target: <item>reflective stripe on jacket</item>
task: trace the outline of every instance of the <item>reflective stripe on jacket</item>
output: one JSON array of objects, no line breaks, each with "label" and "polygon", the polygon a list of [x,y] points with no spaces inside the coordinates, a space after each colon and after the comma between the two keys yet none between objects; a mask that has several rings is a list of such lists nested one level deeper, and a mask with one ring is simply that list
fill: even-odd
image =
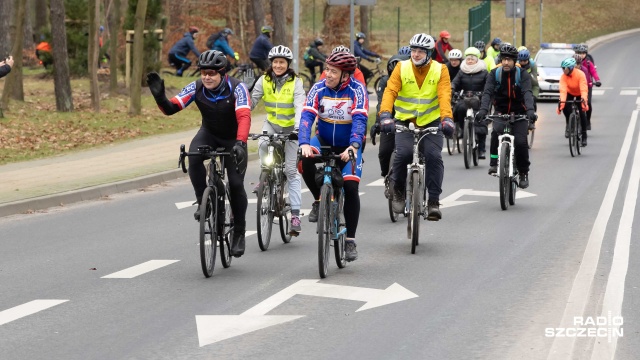
[{"label": "reflective stripe on jacket", "polygon": [[401,120],[407,120],[415,118],[417,126],[424,126],[436,120],[440,120],[440,111],[437,88],[437,85],[440,79],[442,67],[435,65],[441,65],[434,61],[427,74],[421,88],[418,88],[417,81],[413,72],[411,60],[400,61],[401,71],[402,86],[394,103],[395,112],[395,118]]}]

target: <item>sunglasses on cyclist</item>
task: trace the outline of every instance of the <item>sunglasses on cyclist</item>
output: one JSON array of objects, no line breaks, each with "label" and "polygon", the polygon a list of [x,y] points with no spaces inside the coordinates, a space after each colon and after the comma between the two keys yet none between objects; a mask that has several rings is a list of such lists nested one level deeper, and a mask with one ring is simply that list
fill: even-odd
[{"label": "sunglasses on cyclist", "polygon": [[201,74],[203,77],[206,76],[213,77],[218,74],[218,72],[214,70],[201,70]]}]

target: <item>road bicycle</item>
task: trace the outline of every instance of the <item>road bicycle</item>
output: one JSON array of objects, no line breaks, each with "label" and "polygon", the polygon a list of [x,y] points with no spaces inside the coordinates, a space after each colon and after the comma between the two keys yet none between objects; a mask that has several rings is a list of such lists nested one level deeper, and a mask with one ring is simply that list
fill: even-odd
[{"label": "road bicycle", "polygon": [[499,155],[498,162],[498,172],[493,175],[499,177],[499,188],[500,202],[502,210],[507,210],[509,205],[515,205],[516,195],[518,184],[517,176],[518,174],[515,164],[515,158],[514,153],[515,149],[514,142],[515,137],[511,133],[511,128],[514,123],[518,121],[528,121],[527,115],[516,115],[512,113],[501,115],[489,115],[484,119],[504,124],[504,129],[501,135],[497,136],[499,145],[498,150]]},{"label": "road bicycle", "polygon": [[[316,172],[316,181],[322,180],[321,183],[317,226],[318,242],[318,264],[320,277],[325,278],[328,273],[329,252],[331,245],[331,241],[333,243],[335,258],[338,268],[345,268],[347,261],[346,262],[345,240],[347,230],[344,215],[344,191],[343,187],[344,181],[342,174],[337,162],[340,158],[340,154],[336,154],[331,150],[331,146],[321,146],[320,153],[311,155],[310,158],[322,160],[323,164]],[[356,167],[355,158],[353,151],[349,149],[349,156],[351,164],[352,174],[355,174]],[[301,150],[298,150],[298,160],[301,160]]]},{"label": "road bicycle", "polygon": [[234,227],[234,219],[230,203],[230,194],[228,182],[225,181],[225,158],[232,155],[222,147],[213,150],[209,145],[199,146],[196,152],[186,152],[184,143],[180,148],[179,166],[186,174],[185,157],[198,156],[210,161],[207,165],[207,186],[203,194],[199,210],[199,224],[200,229],[199,242],[201,266],[205,277],[211,277],[215,267],[217,247],[220,247],[220,256],[223,267],[227,268],[231,265],[230,242],[233,237]]},{"label": "road bicycle", "polygon": [[467,110],[463,125],[462,134],[462,144],[464,156],[464,164],[466,169],[471,168],[471,162],[476,167],[478,164],[478,145],[475,140],[475,135],[474,122],[475,116],[474,107],[479,109],[479,99],[482,93],[483,92],[461,92],[461,101],[464,101]]},{"label": "road bicycle", "polygon": [[408,219],[407,230],[407,236],[411,241],[411,253],[415,254],[416,248],[419,244],[419,219],[421,215],[426,219],[433,220],[428,218],[426,208],[425,165],[423,157],[419,147],[420,141],[426,136],[430,134],[437,134],[439,127],[416,128],[414,124],[410,122],[408,126],[396,123],[396,131],[399,133],[409,133],[413,134],[413,158],[411,163],[407,165],[407,169],[405,207],[405,215]]},{"label": "road bicycle", "polygon": [[568,126],[569,136],[569,147],[571,156],[574,157],[581,154],[581,150],[582,132],[579,109],[581,102],[580,100],[569,100],[564,102],[560,101],[559,103],[571,104],[571,112],[567,126]]},{"label": "road bicycle", "polygon": [[285,150],[286,142],[289,141],[289,134],[268,134],[265,132],[262,134],[248,134],[253,141],[262,138],[267,140],[267,155],[262,159],[261,170],[257,192],[257,234],[259,247],[262,251],[266,251],[269,246],[274,218],[278,218],[281,237],[284,243],[289,243],[292,236],[298,236],[299,234],[290,230],[291,218],[291,206],[288,200],[288,183],[285,171]]}]

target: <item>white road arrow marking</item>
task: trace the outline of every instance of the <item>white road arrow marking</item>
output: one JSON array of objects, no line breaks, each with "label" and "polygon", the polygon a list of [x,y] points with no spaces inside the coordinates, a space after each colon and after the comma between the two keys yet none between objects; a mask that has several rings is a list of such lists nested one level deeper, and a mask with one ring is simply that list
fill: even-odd
[{"label": "white road arrow marking", "polygon": [[360,301],[366,302],[356,312],[418,297],[419,296],[396,283],[383,290],[348,286],[318,283],[319,280],[300,280],[270,297],[239,315],[197,315],[196,320],[200,347],[236,336],[262,329],[271,326],[294,320],[303,317],[299,315],[289,316],[275,316],[266,314],[286,301],[296,295],[304,295]]},{"label": "white road arrow marking", "polygon": [[[469,189],[460,189],[439,202],[441,203],[440,208],[444,208],[473,203],[478,201],[462,201],[458,199],[465,195],[480,196],[499,197],[499,192],[487,191],[481,191]],[[535,194],[520,190],[516,191],[516,198],[519,199],[536,196],[538,196]]]},{"label": "white road arrow marking", "polygon": [[27,303],[20,305],[14,307],[0,312],[0,326],[23,317],[36,313],[49,308],[63,303],[70,300],[34,300]]},{"label": "white road arrow marking", "polygon": [[622,95],[629,95],[636,96],[638,92],[638,90],[621,90],[619,94]]}]

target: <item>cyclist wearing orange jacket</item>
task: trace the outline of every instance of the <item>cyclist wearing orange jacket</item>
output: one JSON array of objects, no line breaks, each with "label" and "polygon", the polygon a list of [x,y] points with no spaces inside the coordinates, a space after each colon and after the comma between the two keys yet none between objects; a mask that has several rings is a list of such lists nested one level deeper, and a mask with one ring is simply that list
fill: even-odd
[{"label": "cyclist wearing orange jacket", "polygon": [[588,87],[585,74],[580,70],[575,68],[577,63],[573,56],[562,61],[561,66],[563,70],[563,74],[560,78],[560,101],[557,112],[558,116],[562,110],[564,113],[566,122],[565,137],[569,138],[568,124],[568,120],[571,113],[571,107],[566,107],[564,101],[573,100],[582,100],[580,116],[582,135],[582,147],[587,146],[587,124],[585,112],[590,108],[587,103],[588,95]]}]

